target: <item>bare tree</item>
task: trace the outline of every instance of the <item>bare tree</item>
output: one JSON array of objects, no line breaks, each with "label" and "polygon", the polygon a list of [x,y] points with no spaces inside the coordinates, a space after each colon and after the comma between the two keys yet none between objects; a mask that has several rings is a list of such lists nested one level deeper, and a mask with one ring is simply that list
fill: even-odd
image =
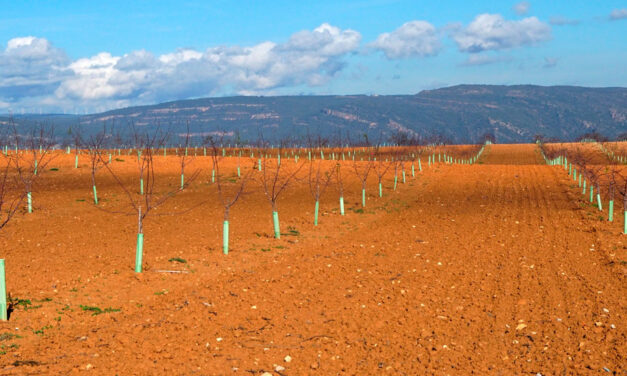
[{"label": "bare tree", "polygon": [[[186,133],[179,136],[183,137],[184,141],[183,148],[184,146],[184,151],[179,155],[180,169],[180,187],[183,188],[185,184],[185,167],[193,162],[195,157],[191,157],[188,153],[188,149],[190,145],[190,133],[189,120],[186,123]],[[198,170],[193,173],[197,174]]]},{"label": "bare tree", "polygon": [[319,205],[320,197],[326,190],[332,181],[333,171],[324,168],[322,158],[318,159],[316,159],[309,161],[309,167],[308,180],[310,193],[315,201],[314,220],[314,225],[317,226],[318,222]]},{"label": "bare tree", "polygon": [[104,150],[103,149],[108,136],[106,124],[103,124],[103,130],[90,136],[83,143],[82,148],[87,149],[89,160],[90,171],[92,186],[94,204],[98,206],[98,199],[96,183],[96,173],[107,164],[111,162],[111,154],[108,154],[108,159],[105,159],[103,155]]},{"label": "bare tree", "polygon": [[623,205],[623,215],[624,220],[623,229],[623,234],[627,234],[627,174],[623,171],[619,171],[617,175],[618,175],[617,190],[622,197]]},{"label": "bare tree", "polygon": [[33,129],[24,135],[19,134],[15,123],[11,122],[16,149],[16,151],[9,160],[13,165],[17,179],[20,184],[21,189],[25,192],[26,196],[28,213],[32,213],[32,193],[34,185],[52,158],[51,152],[53,144],[53,136],[54,132],[52,128],[42,125]]},{"label": "bare tree", "polygon": [[[135,272],[140,273],[142,269],[144,232],[144,223],[149,214],[179,193],[185,190],[188,186],[198,176],[199,170],[189,177],[183,186],[177,185],[177,189],[166,191],[159,191],[156,185],[157,177],[155,170],[154,152],[163,145],[167,137],[158,129],[149,133],[140,133],[133,127],[133,134],[134,146],[137,150],[139,159],[138,168],[141,184],[141,190],[138,195],[134,189],[128,187],[123,181],[121,174],[113,169],[110,164],[104,164],[104,166],[122,190],[126,199],[126,208],[115,210],[99,208],[108,212],[129,215],[137,215],[138,221]],[[162,214],[181,214],[189,210]],[[198,203],[195,207],[203,203]]]},{"label": "bare tree", "polygon": [[353,158],[352,166],[355,174],[361,183],[362,193],[362,207],[366,207],[366,192],[367,180],[369,175],[373,168],[374,159],[374,155],[370,155],[367,161],[359,161]]},{"label": "bare tree", "polygon": [[[261,181],[264,191],[265,196],[272,208],[274,234],[275,238],[280,238],[280,229],[277,202],[281,194],[288,186],[292,182],[297,179],[297,175],[306,163],[297,163],[291,167],[284,163],[281,163],[280,156],[283,149],[283,141],[281,141],[279,147],[275,149],[268,148],[262,137],[260,137],[261,142],[259,151],[261,153],[259,165],[261,169]],[[272,158],[271,152],[277,152],[277,158]]]},{"label": "bare tree", "polygon": [[376,175],[378,179],[379,197],[383,197],[382,190],[382,182],[383,178],[387,172],[390,168],[392,164],[384,159],[381,150],[380,146],[376,145],[375,154],[376,161],[374,161],[374,170]]},{"label": "bare tree", "polygon": [[228,255],[229,247],[229,223],[230,209],[242,196],[248,183],[252,180],[255,166],[255,161],[251,158],[249,162],[250,169],[245,169],[243,177],[241,175],[241,168],[240,164],[241,154],[238,158],[237,173],[238,181],[236,177],[227,178],[224,174],[221,163],[223,157],[219,155],[216,141],[213,137],[209,136],[206,140],[210,147],[213,166],[213,171],[215,171],[215,178],[217,189],[218,198],[224,209],[223,236],[223,253]]}]

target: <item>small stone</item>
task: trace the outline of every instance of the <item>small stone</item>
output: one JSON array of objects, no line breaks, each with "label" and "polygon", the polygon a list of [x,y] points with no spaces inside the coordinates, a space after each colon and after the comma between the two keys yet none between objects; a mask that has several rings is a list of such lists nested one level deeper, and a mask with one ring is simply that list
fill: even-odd
[{"label": "small stone", "polygon": [[285,370],[285,367],[278,365],[275,367],[275,371],[277,372],[281,372]]},{"label": "small stone", "polygon": [[521,323],[517,325],[516,330],[521,330],[527,327],[527,325],[523,323]]},{"label": "small stone", "polygon": [[287,355],[284,359],[284,360],[286,363],[290,363],[292,360],[291,356]]},{"label": "small stone", "polygon": [[318,368],[318,364],[316,363],[312,363],[311,365],[310,363],[310,368],[312,369],[316,369]]},{"label": "small stone", "polygon": [[269,372],[265,372],[260,376],[274,376]]},{"label": "small stone", "polygon": [[87,364],[85,367],[86,370],[88,370],[92,368],[93,366],[91,364]]}]

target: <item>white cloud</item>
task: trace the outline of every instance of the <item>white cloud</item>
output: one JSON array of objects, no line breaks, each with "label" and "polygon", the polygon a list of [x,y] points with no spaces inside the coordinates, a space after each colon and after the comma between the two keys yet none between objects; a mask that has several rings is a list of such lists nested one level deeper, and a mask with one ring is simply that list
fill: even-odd
[{"label": "white cloud", "polygon": [[388,59],[393,59],[406,58],[416,56],[432,56],[437,54],[441,48],[441,44],[434,26],[428,22],[424,21],[412,21],[404,24],[397,29],[389,33],[380,34],[376,40],[369,46],[383,52]]},{"label": "white cloud", "polygon": [[540,21],[535,17],[530,17],[517,21],[513,21],[505,20],[501,15],[495,14],[480,14],[465,28],[459,28],[452,30],[451,34],[460,51],[474,53],[490,50],[501,50],[534,44],[551,39],[551,29],[549,25]]},{"label": "white cloud", "polygon": [[508,62],[512,60],[510,56],[493,56],[481,54],[470,54],[467,59],[462,65],[465,66],[473,66],[486,65],[501,62]]},{"label": "white cloud", "polygon": [[610,13],[609,18],[611,20],[617,20],[626,19],[627,17],[627,8],[623,8],[621,9],[615,9]]},{"label": "white cloud", "polygon": [[62,50],[56,48],[46,39],[29,36],[9,40],[6,49],[0,52],[0,100],[14,101],[24,97],[35,95],[43,95],[51,93],[69,73],[66,68],[70,60]]},{"label": "white cloud", "polygon": [[571,19],[561,16],[553,16],[555,17],[551,17],[549,23],[552,25],[558,26],[569,25],[577,25],[581,22],[580,21],[575,19]]},{"label": "white cloud", "polygon": [[[133,51],[122,56],[115,56],[105,51],[93,56],[70,61],[61,50],[56,49],[45,39],[30,37],[12,39],[4,53],[0,52],[0,100],[22,106],[35,103],[52,107],[56,106],[71,110],[77,107],[94,109],[203,96],[227,94],[263,94],[280,88],[302,85],[315,86],[324,84],[344,68],[342,57],[357,50],[361,41],[360,33],[348,29],[344,30],[325,23],[314,29],[296,32],[285,43],[265,42],[250,46],[227,46],[211,47],[202,52],[192,49],[181,49],[158,56],[144,50]],[[20,99],[4,94],[15,91],[16,87],[32,81],[39,83],[53,83],[49,88],[36,94],[27,93]]]},{"label": "white cloud", "polygon": [[523,1],[516,4],[515,4],[513,8],[516,14],[521,15],[526,15],[529,11],[530,7],[530,3],[527,1]]}]

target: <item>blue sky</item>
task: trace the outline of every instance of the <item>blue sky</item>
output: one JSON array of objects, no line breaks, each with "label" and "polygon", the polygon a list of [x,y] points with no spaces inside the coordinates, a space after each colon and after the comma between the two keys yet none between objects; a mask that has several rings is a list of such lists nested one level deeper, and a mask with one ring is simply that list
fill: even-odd
[{"label": "blue sky", "polygon": [[133,105],[196,97],[236,95],[361,94],[413,94],[421,90],[466,83],[607,86],[627,86],[627,3],[623,1],[440,1],[404,1],[382,0],[341,1],[118,1],[96,2],[74,1],[0,1],[0,112],[92,112]]}]

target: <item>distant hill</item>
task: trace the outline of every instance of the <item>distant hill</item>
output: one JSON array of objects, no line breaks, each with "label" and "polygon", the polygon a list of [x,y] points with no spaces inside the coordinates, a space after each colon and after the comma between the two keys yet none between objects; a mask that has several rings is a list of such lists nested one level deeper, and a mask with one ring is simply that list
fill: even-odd
[{"label": "distant hill", "polygon": [[103,122],[114,123],[117,129],[127,129],[132,121],[138,128],[155,127],[168,128],[175,134],[184,132],[185,123],[189,121],[191,132],[197,136],[218,132],[247,141],[256,140],[261,130],[265,139],[273,140],[289,137],[302,138],[310,134],[333,138],[340,134],[361,140],[366,133],[371,140],[387,140],[397,132],[425,135],[441,135],[455,142],[474,142],[486,133],[492,133],[500,143],[530,142],[536,134],[567,140],[571,140],[585,133],[596,131],[611,138],[627,131],[627,88],[590,88],[567,86],[548,87],[528,85],[512,86],[460,85],[436,90],[426,90],[414,95],[367,96],[363,95],[326,96],[229,97],[182,100],[155,105],[132,107],[84,116],[56,115],[19,116],[15,121],[26,124],[44,120],[54,124],[60,137],[71,126],[75,129],[80,125],[83,132],[88,133],[101,129]]}]

